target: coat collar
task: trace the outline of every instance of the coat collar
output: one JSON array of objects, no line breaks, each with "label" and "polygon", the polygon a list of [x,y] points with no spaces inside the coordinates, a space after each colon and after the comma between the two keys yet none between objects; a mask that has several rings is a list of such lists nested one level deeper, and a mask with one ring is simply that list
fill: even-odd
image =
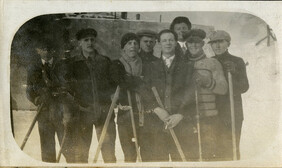
[{"label": "coat collar", "polygon": [[189,60],[192,61],[198,61],[204,58],[206,58],[206,57],[205,53],[200,54],[202,55],[195,57],[191,57],[190,55]]},{"label": "coat collar", "polygon": [[[86,58],[83,54],[82,51],[80,54],[74,57],[74,61],[82,61],[86,60]],[[92,60],[95,60],[96,58],[99,54],[97,50],[95,50],[93,56],[92,54],[89,58]]]},{"label": "coat collar", "polygon": [[223,54],[214,56],[216,58],[224,58],[228,56],[230,56],[230,54],[228,50],[226,50]]}]

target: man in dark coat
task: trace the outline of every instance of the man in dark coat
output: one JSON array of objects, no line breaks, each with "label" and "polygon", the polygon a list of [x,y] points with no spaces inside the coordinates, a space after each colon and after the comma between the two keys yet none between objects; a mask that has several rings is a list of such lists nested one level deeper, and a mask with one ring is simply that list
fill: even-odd
[{"label": "man in dark coat", "polygon": [[176,49],[176,54],[181,55],[184,59],[188,59],[188,58],[190,54],[189,50],[187,48],[185,38],[184,36],[191,30],[192,25],[190,21],[187,17],[179,16],[174,19],[170,26],[170,30],[174,31],[177,35],[178,39]]},{"label": "man in dark coat", "polygon": [[[70,126],[71,119],[72,113],[70,103],[65,101],[65,96],[63,92],[64,81],[64,77],[66,70],[62,60],[59,60],[55,55],[54,49],[53,42],[47,39],[40,39],[37,43],[36,51],[40,57],[35,64],[31,64],[28,68],[27,83],[27,97],[34,105],[38,106],[42,106],[41,110],[37,119],[41,145],[41,156],[43,161],[50,162],[56,162],[55,137],[55,133],[57,133],[58,139],[60,144],[61,144],[65,129]],[[66,139],[63,152],[67,162],[74,162],[74,151],[72,147],[70,135]]]},{"label": "man in dark coat", "polygon": [[[236,142],[237,158],[240,159],[240,153],[239,148],[241,131],[243,119],[243,111],[241,94],[245,93],[248,90],[249,86],[248,80],[246,72],[246,67],[244,62],[242,58],[231,55],[228,51],[228,47],[230,46],[231,37],[228,33],[222,30],[219,30],[212,33],[210,37],[210,41],[209,42],[215,54],[215,58],[220,61],[223,66],[223,68],[226,79],[228,79],[228,71],[232,74],[234,106],[235,116]],[[224,121],[226,127],[222,129],[222,142],[219,142],[221,146],[219,153],[222,155],[220,159],[227,160],[231,160],[233,155],[232,151],[233,147],[232,146],[231,123],[231,114],[229,94],[221,96],[217,96],[217,105],[221,119]]]},{"label": "man in dark coat", "polygon": [[[93,123],[95,126],[96,132],[98,139],[100,138],[104,124],[111,102],[111,94],[113,94],[115,89],[112,84],[109,73],[110,66],[111,62],[109,58],[101,55],[96,51],[94,47],[96,40],[97,34],[96,30],[88,28],[89,29],[83,29],[77,32],[76,36],[81,50],[81,54],[74,57],[69,60],[69,70],[67,75],[70,81],[75,81],[70,83],[70,87],[74,95],[74,99],[79,107],[79,110],[77,111],[79,120],[77,125],[78,133],[77,137],[78,137],[76,149],[76,161],[86,163],[88,162],[89,150],[91,144],[93,128]],[[114,116],[112,116],[108,128],[101,150],[104,162],[116,162],[115,151],[115,141],[116,133],[115,129]]]},{"label": "man in dark coat", "polygon": [[[142,137],[146,137],[144,144],[140,149],[141,153],[146,153],[147,158],[142,157],[143,161],[169,161],[169,154],[171,157],[172,161],[181,161],[181,158],[178,152],[175,144],[167,129],[165,130],[164,121],[168,128],[174,128],[181,145],[183,141],[187,141],[189,132],[182,128],[186,125],[183,123],[189,120],[186,116],[187,111],[181,108],[184,100],[184,95],[186,87],[189,86],[191,80],[193,67],[179,55],[175,53],[175,48],[177,44],[177,35],[173,31],[166,29],[159,33],[159,40],[162,50],[162,56],[157,60],[152,62],[152,68],[151,73],[144,77],[148,85],[146,91],[141,92],[143,100],[146,102],[145,108],[147,112],[145,114],[144,125]],[[153,94],[151,88],[155,86],[165,107],[164,109],[159,106],[154,95]],[[167,113],[169,116],[162,120],[155,113]],[[182,146],[183,150],[188,148]]]},{"label": "man in dark coat", "polygon": [[131,96],[132,110],[134,117],[137,139],[138,143],[140,136],[139,131],[143,124],[143,119],[141,115],[141,108],[138,104],[138,100],[141,106],[140,95],[136,91],[136,90],[142,82],[142,77],[141,77],[143,69],[142,62],[141,58],[138,56],[139,44],[139,40],[138,36],[134,33],[127,33],[122,36],[121,41],[121,57],[117,60],[112,61],[111,69],[110,73],[113,80],[116,86],[119,85],[120,87],[120,92],[118,102],[118,114],[117,116],[118,132],[121,145],[124,155],[124,162],[136,162],[137,156],[135,142],[133,139],[135,139],[134,135],[129,106],[129,98],[127,93],[129,90],[130,98]]}]

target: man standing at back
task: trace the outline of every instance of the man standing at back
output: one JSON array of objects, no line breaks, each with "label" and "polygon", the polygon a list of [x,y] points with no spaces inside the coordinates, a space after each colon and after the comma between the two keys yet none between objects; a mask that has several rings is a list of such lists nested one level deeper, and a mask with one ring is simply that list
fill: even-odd
[{"label": "man standing at back", "polygon": [[[80,55],[75,56],[70,60],[68,77],[76,82],[70,82],[74,97],[79,107],[78,114],[79,119],[77,127],[78,131],[76,151],[76,162],[88,163],[89,148],[91,144],[93,128],[93,124],[95,125],[96,133],[99,140],[104,124],[111,102],[111,94],[113,94],[114,90],[110,79],[109,70],[111,62],[109,58],[101,55],[94,48],[96,41],[97,34],[96,30],[89,28],[83,29],[77,32],[76,37],[81,51]],[[116,135],[114,117],[112,117],[108,128],[106,136],[101,149],[103,158],[105,162],[116,162],[115,151],[115,139]]]},{"label": "man standing at back", "polygon": [[176,53],[182,56],[184,57],[182,58],[188,59],[189,55],[190,55],[188,50],[187,49],[186,42],[184,36],[190,31],[192,26],[190,21],[187,17],[179,16],[174,19],[170,26],[170,30],[174,31],[177,35],[178,39],[176,49]]},{"label": "man standing at back", "polygon": [[[239,146],[242,124],[243,120],[243,111],[241,94],[245,93],[248,90],[249,86],[248,80],[246,72],[246,67],[244,62],[242,58],[231,55],[228,51],[228,48],[230,45],[231,38],[228,32],[222,30],[218,30],[211,34],[209,43],[210,43],[213,50],[215,54],[215,58],[220,61],[223,67],[225,77],[228,79],[228,72],[230,72],[233,78],[232,83],[233,81],[233,91],[235,119],[235,127],[237,159],[240,159],[240,155]],[[233,147],[232,146],[231,123],[231,112],[230,105],[229,92],[227,95],[217,96],[216,101],[217,99],[217,107],[219,111],[219,115],[224,122],[226,127],[222,129],[222,139],[221,137],[222,142],[219,142],[221,146],[219,149],[222,149],[218,152],[222,155],[219,159],[228,160],[232,160],[232,155],[233,157],[232,151]]]}]

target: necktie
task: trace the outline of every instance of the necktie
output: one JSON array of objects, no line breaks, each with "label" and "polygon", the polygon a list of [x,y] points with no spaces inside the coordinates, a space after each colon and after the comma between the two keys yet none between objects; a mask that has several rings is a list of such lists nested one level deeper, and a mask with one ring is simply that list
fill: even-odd
[{"label": "necktie", "polygon": [[172,60],[173,59],[165,59],[165,63],[167,68],[169,68],[171,64]]},{"label": "necktie", "polygon": [[182,50],[185,55],[187,48],[184,46],[182,46]]},{"label": "necktie", "polygon": [[47,61],[44,65],[44,67],[47,77],[50,78],[50,65]]}]

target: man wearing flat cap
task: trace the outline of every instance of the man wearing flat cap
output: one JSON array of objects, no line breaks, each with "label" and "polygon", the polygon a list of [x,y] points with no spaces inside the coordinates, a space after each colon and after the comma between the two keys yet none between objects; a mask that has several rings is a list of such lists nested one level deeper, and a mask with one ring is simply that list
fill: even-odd
[{"label": "man wearing flat cap", "polygon": [[[79,117],[77,127],[78,130],[76,150],[76,162],[84,163],[88,162],[89,149],[91,144],[93,128],[93,124],[95,125],[96,133],[99,140],[103,127],[111,102],[111,96],[114,92],[115,89],[112,84],[109,73],[110,66],[111,62],[110,59],[105,56],[99,54],[94,48],[97,38],[97,31],[91,28],[83,29],[77,32],[76,36],[81,52],[80,54],[71,58],[69,65],[69,71],[67,75],[70,80],[70,88],[72,89],[74,98],[79,108],[77,111]],[[116,162],[115,151],[115,139],[116,135],[115,128],[114,117],[112,117],[109,124],[106,136],[101,149],[102,155],[104,162]]]},{"label": "man wearing flat cap", "polygon": [[[234,105],[235,121],[235,129],[236,143],[237,159],[240,159],[240,154],[239,147],[240,137],[243,119],[243,111],[241,94],[245,93],[248,90],[249,86],[248,80],[246,72],[246,67],[244,62],[242,58],[235,56],[231,55],[228,51],[228,47],[230,46],[231,39],[230,34],[222,30],[218,30],[213,32],[210,36],[210,40],[209,42],[215,54],[214,58],[221,62],[224,72],[226,79],[228,79],[228,72],[230,72],[232,76]],[[233,149],[232,145],[231,122],[231,111],[230,104],[229,93],[221,96],[217,95],[217,105],[220,117],[223,122],[224,120],[225,127],[222,127],[221,132],[222,130],[222,142],[219,143],[219,147],[220,151],[219,150],[221,160],[232,160],[233,155],[232,150]]]},{"label": "man wearing flat cap", "polygon": [[186,143],[191,147],[190,152],[192,159],[201,158],[205,161],[209,161],[216,160],[217,154],[217,148],[218,134],[217,130],[221,127],[222,123],[219,119],[218,114],[218,110],[216,106],[216,95],[226,95],[228,86],[225,78],[223,72],[220,62],[213,58],[207,58],[202,48],[205,44],[204,39],[206,37],[206,33],[200,29],[193,29],[185,36],[186,40],[188,49],[191,54],[188,60],[194,64],[193,84],[195,97],[195,103],[190,105],[189,113],[191,118],[195,124],[193,129],[195,130],[194,134],[191,134],[191,137],[195,137],[195,134],[197,134],[196,139],[194,138]]},{"label": "man wearing flat cap", "polygon": [[176,53],[181,55],[183,58],[187,59],[189,56],[189,50],[187,48],[185,41],[184,35],[188,33],[191,29],[192,25],[190,21],[187,17],[181,16],[179,16],[174,19],[170,26],[170,30],[174,31],[177,34],[178,38],[176,49]]},{"label": "man wearing flat cap", "polygon": [[138,54],[142,61],[143,71],[142,70],[142,75],[144,76],[149,73],[150,73],[151,63],[152,62],[158,59],[154,55],[154,49],[156,42],[157,37],[157,33],[151,30],[148,30],[144,29],[142,30],[141,30],[136,33],[139,38],[140,44],[140,49]]},{"label": "man wearing flat cap", "polygon": [[156,42],[157,33],[153,31],[149,30],[141,30],[136,33],[138,36],[140,40],[140,48],[139,55],[142,60],[142,62],[150,62],[156,60],[156,57],[153,55],[154,49]]}]

